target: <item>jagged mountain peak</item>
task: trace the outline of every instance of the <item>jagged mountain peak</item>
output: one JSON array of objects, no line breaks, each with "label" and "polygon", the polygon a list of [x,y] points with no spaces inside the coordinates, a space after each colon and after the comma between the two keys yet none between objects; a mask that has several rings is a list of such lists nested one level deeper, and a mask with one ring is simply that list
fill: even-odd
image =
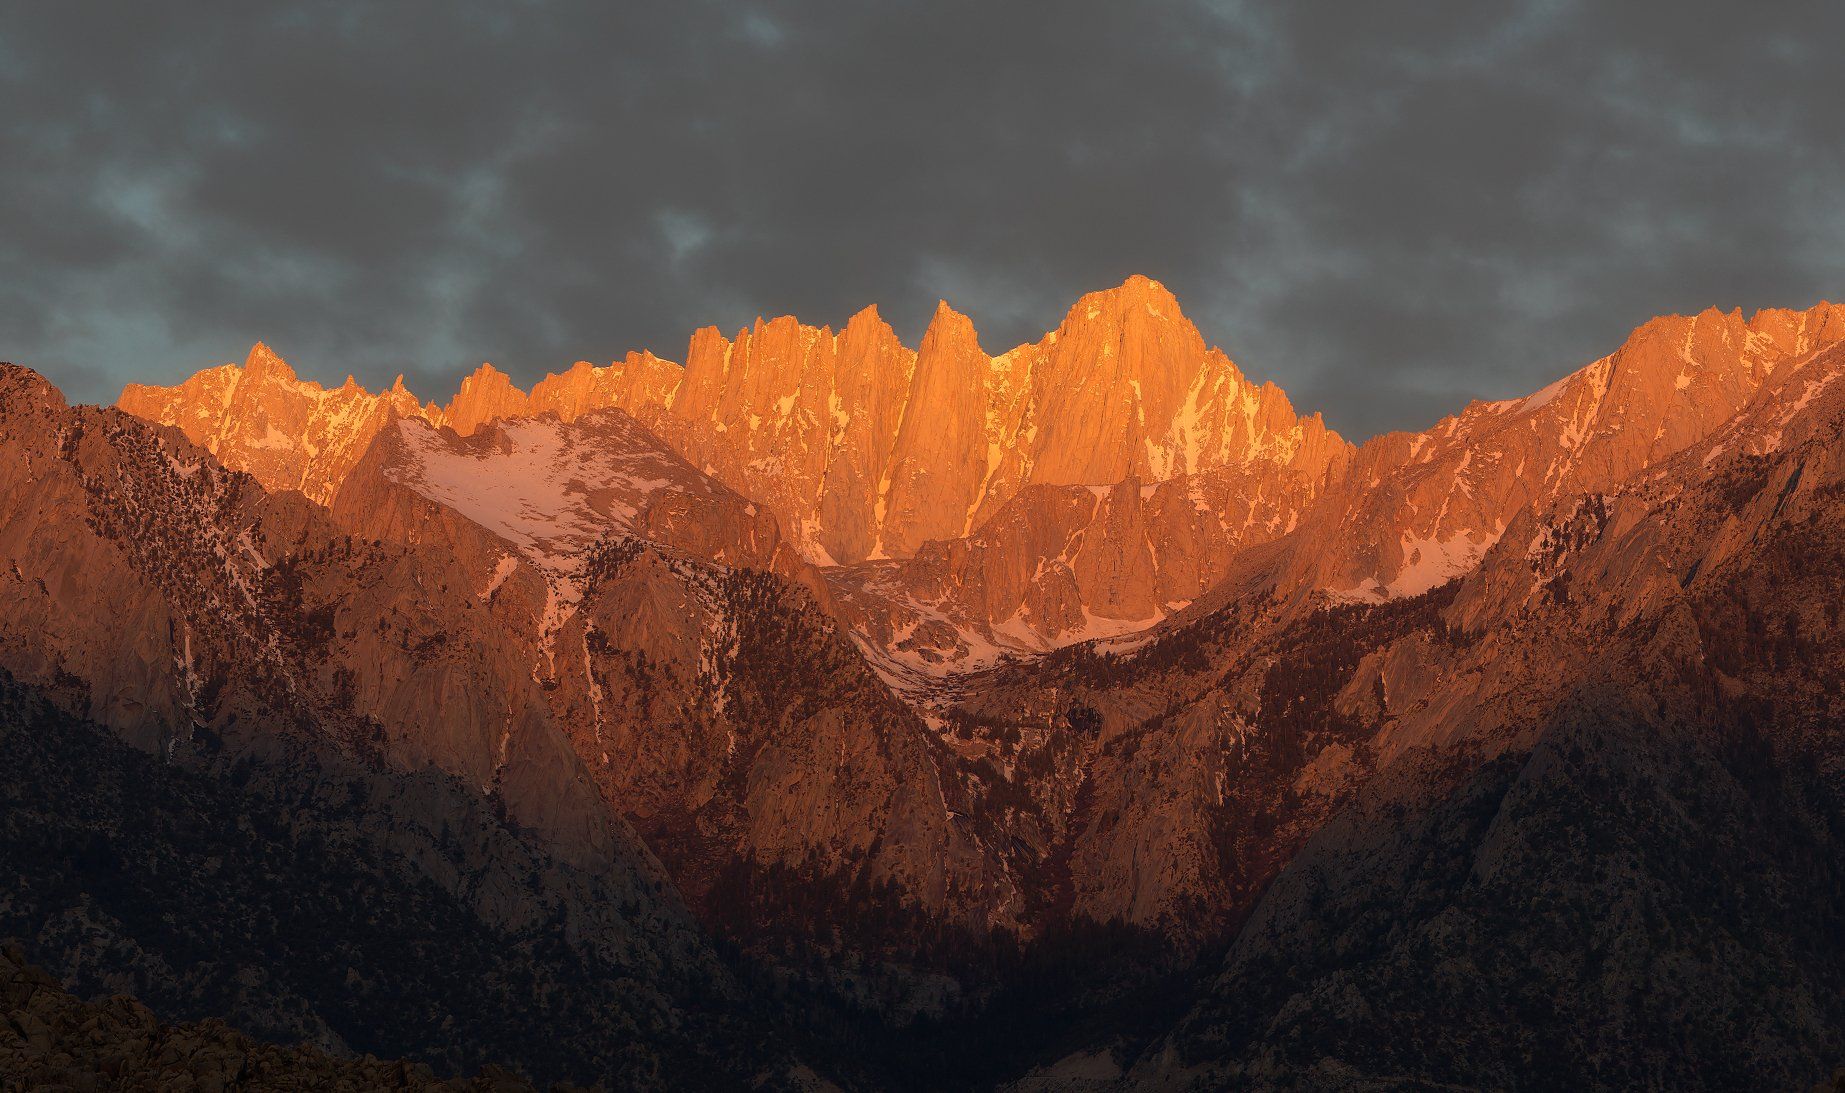
[{"label": "jagged mountain peak", "polygon": [[286,383],[296,382],[296,374],[283,358],[272,350],[266,343],[259,341],[252,346],[247,355],[243,367],[245,374],[253,380],[258,381],[270,378]]},{"label": "jagged mountain peak", "polygon": [[884,320],[877,304],[871,302],[851,315],[842,329],[842,333],[858,328],[862,329],[888,325]]},{"label": "jagged mountain peak", "polygon": [[1490,548],[1526,515],[1572,505],[1580,495],[1604,493],[1697,443],[1731,420],[1781,369],[1845,338],[1845,309],[1823,304],[1804,311],[1765,309],[1746,319],[1740,309],[1660,316],[1641,324],[1613,351],[1523,398],[1474,403],[1423,432],[1375,436],[1358,451],[1347,479],[1307,518],[1285,553],[1290,560],[1277,584],[1300,595],[1323,590],[1337,600],[1376,601],[1414,596],[1472,570]]},{"label": "jagged mountain peak", "polygon": [[[942,300],[917,352],[904,346],[874,306],[859,310],[837,334],[787,316],[759,320],[730,340],[711,327],[692,335],[684,369],[641,350],[602,368],[581,361],[523,391],[490,363],[475,369],[445,408],[421,407],[398,386],[371,415],[357,410],[362,389],[340,388],[334,401],[255,349],[247,365],[201,373],[174,405],[125,393],[123,406],[187,427],[188,435],[274,486],[298,488],[325,501],[368,440],[368,423],[331,459],[318,438],[293,446],[314,452],[291,457],[289,442],[316,418],[418,416],[468,435],[490,421],[551,411],[568,420],[607,405],[621,406],[695,466],[775,512],[791,543],[819,564],[914,556],[927,542],[972,535],[1029,486],[1102,486],[1133,479],[1152,485],[1199,475],[1231,472],[1278,531],[1306,515],[1305,504],[1353,462],[1344,515],[1317,533],[1336,548],[1310,553],[1321,572],[1299,584],[1362,597],[1409,594],[1472,564],[1522,508],[1645,465],[1709,432],[1786,360],[1845,337],[1845,309],[1824,303],[1808,309],[1718,310],[1659,317],[1637,327],[1618,350],[1525,398],[1474,404],[1425,432],[1375,438],[1359,455],[1315,414],[1300,415],[1278,385],[1252,382],[1220,349],[1208,346],[1164,284],[1139,275],[1078,299],[1056,332],[998,357],[987,357],[971,319]],[[1067,626],[1091,593],[1042,592],[1061,605],[1031,627]],[[1022,559],[1056,581],[1057,558]],[[1250,542],[1248,528],[1226,541]]]},{"label": "jagged mountain peak", "polygon": [[[911,555],[927,540],[967,535],[1027,485],[1111,484],[1133,476],[1151,483],[1226,466],[1299,465],[1320,474],[1348,448],[1315,417],[1300,419],[1277,387],[1253,385],[1221,352],[1208,347],[1165,286],[1142,275],[1080,299],[1057,332],[996,358],[983,350],[973,320],[942,300],[918,349],[906,348],[874,305],[860,310],[840,329],[807,326],[791,315],[760,319],[728,339],[715,326],[698,329],[689,340],[684,369],[642,350],[602,368],[580,361],[522,391],[507,374],[485,362],[464,378],[445,407],[421,406],[398,386],[384,398],[378,414],[421,417],[467,435],[491,421],[552,411],[568,419],[611,404],[628,411],[696,466],[775,511],[792,542],[811,560],[822,564]],[[272,488],[298,488],[324,503],[377,430],[372,420],[329,458],[324,444],[298,442],[325,416],[357,416],[362,389],[340,388],[347,398],[330,407],[280,363],[254,363],[202,373],[175,389],[132,388],[123,394],[124,409],[181,426],[228,462],[248,468]],[[280,454],[291,445],[313,451],[293,459]]]},{"label": "jagged mountain peak", "polygon": [[[1176,362],[1203,363],[1207,347],[1202,334],[1184,313],[1176,297],[1161,282],[1135,274],[1118,286],[1085,294],[1072,305],[1059,325],[1037,344],[1048,350],[1063,344],[1074,344],[1073,361],[1085,362],[1101,376],[1117,368],[1136,374]],[[1219,351],[1211,350],[1217,359],[1209,363],[1219,366],[1231,364]],[[1180,383],[1190,375],[1175,377]]]},{"label": "jagged mountain peak", "polygon": [[953,307],[946,299],[939,301],[924,335],[922,346],[925,350],[933,340],[938,342],[949,341],[979,352],[978,335],[971,317]]},{"label": "jagged mountain peak", "polygon": [[1126,278],[1120,285],[1087,293],[1080,297],[1066,315],[1065,324],[1104,317],[1123,318],[1130,314],[1148,315],[1154,318],[1189,324],[1183,314],[1176,296],[1161,282],[1141,274],[1133,274]]}]

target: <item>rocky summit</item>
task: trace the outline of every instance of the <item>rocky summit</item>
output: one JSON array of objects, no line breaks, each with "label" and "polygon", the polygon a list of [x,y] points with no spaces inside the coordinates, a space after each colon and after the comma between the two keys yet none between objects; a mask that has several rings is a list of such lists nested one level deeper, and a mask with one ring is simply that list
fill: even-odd
[{"label": "rocky summit", "polygon": [[0,931],[0,1085],[102,1087],[973,1089],[1059,1090],[1812,1088],[1845,1060],[1845,645],[1845,306],[1658,317],[1528,396],[1462,406],[1427,430],[1348,442],[1210,344],[1160,282],[1138,276],[1078,300],[1054,332],[995,354],[968,316],[942,301],[913,349],[869,306],[835,330],[786,316],[692,334],[679,364],[644,350],[546,375],[526,390],[484,363],[447,398],[304,379],[266,344],[169,387],[129,384],[115,407],[74,406],[30,368],[0,366]]}]

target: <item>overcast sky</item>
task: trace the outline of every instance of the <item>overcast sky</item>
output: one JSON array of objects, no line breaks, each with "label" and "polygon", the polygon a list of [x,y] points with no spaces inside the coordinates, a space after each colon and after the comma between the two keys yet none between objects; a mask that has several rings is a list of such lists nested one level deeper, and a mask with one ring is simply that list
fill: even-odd
[{"label": "overcast sky", "polygon": [[520,378],[645,346],[678,361],[692,328],[790,312],[832,326],[874,301],[912,346],[938,297],[973,315],[989,353],[1038,337],[1082,294],[1140,271],[1167,283],[1210,341],[1351,436],[1427,424],[1468,400],[1527,392],[1609,350],[1649,315],[1713,306],[1801,306],[1845,296],[1845,4],[1584,3],[878,3],[466,4],[32,3],[0,0],[0,357],[41,369],[77,400],[109,401],[126,378],[168,382],[267,340],[307,377],[382,383],[401,370],[423,396],[445,398],[463,371],[488,359]]}]

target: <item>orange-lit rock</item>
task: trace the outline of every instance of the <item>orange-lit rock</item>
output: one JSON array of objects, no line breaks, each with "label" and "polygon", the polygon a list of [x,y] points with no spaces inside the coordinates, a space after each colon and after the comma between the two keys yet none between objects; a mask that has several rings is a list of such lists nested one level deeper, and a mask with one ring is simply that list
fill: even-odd
[{"label": "orange-lit rock", "polygon": [[374,396],[348,376],[343,386],[329,390],[314,382],[299,380],[287,363],[260,342],[252,348],[243,366],[225,365],[201,371],[174,388],[127,384],[118,404],[120,408],[142,418],[179,427],[190,440],[218,456],[226,465],[252,474],[269,490],[297,489],[316,502],[326,503],[381,428],[396,417],[438,418],[435,407],[421,405],[403,386],[401,375],[391,389]]},{"label": "orange-lit rock", "polygon": [[[925,541],[969,535],[1027,485],[1111,485],[1134,476],[1145,484],[1227,468],[1275,466],[1312,479],[1344,458],[1350,447],[1313,416],[1299,417],[1277,387],[1253,384],[1218,350],[1210,349],[1160,283],[1136,276],[1115,289],[1083,296],[1056,332],[998,357],[987,356],[969,319],[943,304],[918,352],[905,348],[874,308],[863,309],[838,334],[785,317],[759,321],[728,340],[712,327],[693,334],[683,370],[645,352],[600,368],[581,362],[523,392],[491,364],[479,366],[440,412],[394,394],[389,407],[468,433],[495,419],[554,412],[566,421],[603,406],[621,407],[701,469],[776,512],[791,543],[820,565],[915,554]],[[172,390],[131,386],[121,406],[153,420],[182,425],[233,466],[249,470],[271,488],[299,488],[325,502],[356,457],[349,442],[306,473],[270,450],[315,428],[318,410],[276,411],[278,405],[319,406],[314,389],[271,365],[266,349],[243,368],[210,369]],[[266,391],[261,400],[224,400],[226,387]]]}]

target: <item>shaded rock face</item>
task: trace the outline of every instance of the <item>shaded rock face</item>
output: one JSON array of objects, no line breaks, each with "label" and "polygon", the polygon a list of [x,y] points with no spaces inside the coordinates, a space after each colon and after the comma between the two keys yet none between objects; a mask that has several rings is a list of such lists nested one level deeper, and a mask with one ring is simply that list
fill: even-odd
[{"label": "shaded rock face", "polygon": [[0,1022],[0,1072],[28,1088],[178,1087],[182,1088],[285,1087],[290,1085],[343,1090],[530,1090],[535,1087],[509,1073],[484,1074],[477,1080],[439,1080],[427,1064],[342,1059],[307,1045],[289,1048],[259,1042],[217,1020],[177,1026],[163,1023],[139,1000],[119,996],[100,1003],[85,1003],[65,992],[54,977],[28,963],[17,948],[0,951]]},{"label": "shaded rock face", "polygon": [[1837,787],[1814,777],[1805,757],[1754,750],[1756,728],[1739,710],[1706,726],[1664,725],[1606,695],[1548,728],[1530,752],[1493,761],[1465,776],[1427,772],[1369,792],[1324,828],[1270,889],[1204,1000],[1119,1088],[1374,1088],[1378,1085],[1616,1089],[1658,1084],[1688,1088],[1811,1088],[1832,1070],[1844,1046],[1836,883],[1842,851],[1827,815],[1839,807]]},{"label": "shaded rock face", "polygon": [[781,928],[785,908],[720,906],[712,891],[741,870],[784,868],[809,882],[894,890],[921,912],[980,931],[1012,923],[1001,909],[1016,896],[1004,871],[978,853],[979,829],[949,822],[961,790],[955,762],[916,716],[883,687],[803,586],[808,567],[781,544],[769,513],[686,463],[617,409],[564,422],[551,415],[500,422],[465,437],[407,420],[385,431],[335,499],[332,515],[355,533],[453,556],[470,570],[467,586],[513,647],[604,799],[643,833],[689,898],[709,916],[744,910]]},{"label": "shaded rock face", "polygon": [[[156,756],[130,747],[106,729],[71,717],[12,681],[0,682],[0,866],[10,882],[0,901],[0,930],[83,998],[112,998],[94,1007],[47,995],[54,987],[0,958],[0,988],[17,1024],[0,1027],[0,1081],[93,1074],[104,1088],[130,1087],[156,1073],[223,1078],[230,1089],[304,1073],[351,1079],[353,1088],[430,1086],[432,1067],[452,1075],[504,1063],[533,1078],[646,1088],[727,1085],[775,1059],[752,1054],[724,1011],[738,1011],[734,983],[659,876],[640,862],[575,872],[523,841],[480,795],[448,778],[379,770],[308,738],[275,739],[242,754],[204,734]],[[418,1061],[402,1068],[349,1057],[357,1052]],[[206,1022],[202,1028],[160,1028],[142,1002],[167,1021]],[[251,1037],[312,1047],[285,1049],[252,1042]]]}]

